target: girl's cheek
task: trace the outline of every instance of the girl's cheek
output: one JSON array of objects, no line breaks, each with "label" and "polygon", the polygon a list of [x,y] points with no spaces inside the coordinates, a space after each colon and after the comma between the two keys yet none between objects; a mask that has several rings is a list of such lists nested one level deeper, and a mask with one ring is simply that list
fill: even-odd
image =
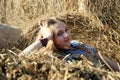
[{"label": "girl's cheek", "polygon": [[58,42],[61,41],[61,37],[58,37],[57,40]]},{"label": "girl's cheek", "polygon": [[57,37],[57,42],[60,44],[62,44],[63,39],[64,38],[60,37],[58,39]]}]

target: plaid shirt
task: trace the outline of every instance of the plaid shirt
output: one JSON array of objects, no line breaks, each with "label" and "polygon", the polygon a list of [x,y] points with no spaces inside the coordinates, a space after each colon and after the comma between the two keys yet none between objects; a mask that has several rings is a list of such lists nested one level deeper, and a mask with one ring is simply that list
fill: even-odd
[{"label": "plaid shirt", "polygon": [[97,62],[98,64],[98,60],[95,56],[95,53],[97,53],[97,50],[96,49],[92,47],[78,42],[73,40],[72,42],[71,40],[71,45],[72,49],[66,49],[68,50],[64,49],[59,49],[62,54],[64,57],[68,55],[70,55],[64,59],[68,61],[77,60],[81,60],[81,55],[85,55],[87,58],[87,59],[91,61],[91,57],[94,58],[94,61],[92,61],[94,64],[95,66]]}]

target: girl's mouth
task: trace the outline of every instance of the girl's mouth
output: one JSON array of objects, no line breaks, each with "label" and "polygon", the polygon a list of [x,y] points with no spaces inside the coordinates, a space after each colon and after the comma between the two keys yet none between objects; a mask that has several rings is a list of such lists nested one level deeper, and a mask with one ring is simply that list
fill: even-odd
[{"label": "girl's mouth", "polygon": [[68,38],[63,41],[67,42],[71,39]]}]

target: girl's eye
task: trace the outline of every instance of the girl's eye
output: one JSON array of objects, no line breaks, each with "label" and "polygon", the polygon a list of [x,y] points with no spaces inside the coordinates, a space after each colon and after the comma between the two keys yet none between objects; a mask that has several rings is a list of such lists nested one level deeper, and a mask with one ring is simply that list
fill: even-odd
[{"label": "girl's eye", "polygon": [[63,32],[60,32],[56,35],[58,36],[62,36],[63,34]]},{"label": "girl's eye", "polygon": [[69,29],[65,29],[65,31],[69,31]]}]

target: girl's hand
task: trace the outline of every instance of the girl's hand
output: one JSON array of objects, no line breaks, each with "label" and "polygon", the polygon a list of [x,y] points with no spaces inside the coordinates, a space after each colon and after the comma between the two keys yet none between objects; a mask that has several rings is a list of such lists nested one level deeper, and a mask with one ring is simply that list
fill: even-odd
[{"label": "girl's hand", "polygon": [[43,26],[40,26],[40,31],[43,38],[45,38],[49,39],[49,40],[53,38],[53,33],[51,29],[47,26],[48,25],[44,23]]}]

